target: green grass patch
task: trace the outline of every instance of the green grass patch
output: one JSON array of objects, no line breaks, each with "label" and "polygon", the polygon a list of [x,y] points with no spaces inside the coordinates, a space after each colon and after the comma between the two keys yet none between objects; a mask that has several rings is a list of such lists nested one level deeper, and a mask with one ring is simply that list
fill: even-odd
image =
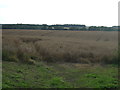
[{"label": "green grass patch", "polygon": [[64,64],[66,65],[58,64],[53,64],[49,65],[42,62],[39,62],[35,65],[26,64],[20,63],[11,62],[3,61],[3,82],[2,84],[3,88],[117,88],[118,86],[118,78],[117,80],[118,74],[118,68],[115,66],[109,65],[102,67],[104,66],[85,66],[75,67],[72,65]]}]

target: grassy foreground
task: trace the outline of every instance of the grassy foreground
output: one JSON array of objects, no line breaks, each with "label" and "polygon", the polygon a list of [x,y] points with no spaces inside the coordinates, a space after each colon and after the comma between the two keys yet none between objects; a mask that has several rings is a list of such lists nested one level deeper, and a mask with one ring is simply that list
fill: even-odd
[{"label": "grassy foreground", "polygon": [[35,65],[32,65],[20,63],[3,61],[3,88],[41,88],[117,88],[118,86],[118,70],[117,66],[107,65],[106,66],[94,65],[93,66],[86,64],[76,64],[72,63],[56,64],[50,64],[48,65],[47,63],[39,62]]}]

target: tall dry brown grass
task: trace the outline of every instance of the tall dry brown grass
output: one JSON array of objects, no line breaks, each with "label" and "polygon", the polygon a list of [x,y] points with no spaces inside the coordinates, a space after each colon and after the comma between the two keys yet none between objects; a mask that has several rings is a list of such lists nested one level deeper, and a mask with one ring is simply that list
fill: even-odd
[{"label": "tall dry brown grass", "polygon": [[49,31],[27,30],[3,30],[3,60],[14,61],[18,61],[30,63],[35,63],[35,61],[55,62],[63,62],[82,63],[99,63],[103,64],[110,63],[117,63],[117,54],[116,54],[118,47],[117,32],[105,32],[107,31],[101,32],[91,32],[71,31]]}]

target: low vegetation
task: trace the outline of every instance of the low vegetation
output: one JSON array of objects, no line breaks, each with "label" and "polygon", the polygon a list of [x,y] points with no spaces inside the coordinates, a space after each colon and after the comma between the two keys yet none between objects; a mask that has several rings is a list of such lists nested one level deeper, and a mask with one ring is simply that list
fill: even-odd
[{"label": "low vegetation", "polygon": [[117,68],[118,67],[109,65],[104,67],[97,65],[93,66],[89,65],[87,67],[84,63],[83,65],[79,64],[70,63],[58,64],[53,64],[49,65],[44,63],[45,62],[38,62],[37,65],[33,65],[20,63],[10,62],[3,62],[3,88],[117,88],[118,86],[118,78],[117,80],[118,74]]},{"label": "low vegetation", "polygon": [[[21,87],[27,87],[36,88],[34,87],[43,88],[74,88],[78,87],[83,88],[87,87],[94,88],[117,88],[118,86],[118,82],[117,78],[118,76],[117,71],[118,57],[120,54],[118,53],[118,49],[117,32],[92,32],[70,31],[42,31],[26,30],[3,30],[3,47],[2,51],[3,69],[3,86],[4,88]],[[83,66],[82,68],[82,65],[89,65],[87,66]]]},{"label": "low vegetation", "polygon": [[[33,63],[37,60],[38,61],[53,62],[64,62],[81,63],[85,63],[89,64],[93,63],[108,64],[117,64],[118,60],[117,56],[118,56],[116,41],[115,46],[113,43],[115,42],[109,41],[98,41],[100,42],[93,40],[88,40],[88,42],[83,40],[77,41],[79,39],[75,39],[71,40],[68,38],[67,37],[62,39],[62,40],[58,40],[61,39],[59,38],[55,39],[48,40],[50,39],[44,39],[33,37],[12,37],[7,36],[7,37],[3,35],[3,60],[12,61],[28,62]],[[91,46],[90,43],[93,43]],[[114,45],[113,47],[110,46]]]}]

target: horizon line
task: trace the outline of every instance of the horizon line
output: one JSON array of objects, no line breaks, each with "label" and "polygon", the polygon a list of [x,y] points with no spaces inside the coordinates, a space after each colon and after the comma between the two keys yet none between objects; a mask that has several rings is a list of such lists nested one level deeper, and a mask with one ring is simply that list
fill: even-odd
[{"label": "horizon line", "polygon": [[[113,27],[113,26],[120,26],[120,25],[112,25],[112,26],[99,25],[99,26],[98,25],[72,24],[71,25],[84,25],[90,27],[90,26],[97,26],[98,27],[104,26],[104,27]],[[3,23],[3,24],[16,24],[17,25],[17,24],[26,24],[26,23]],[[46,25],[65,25],[65,24],[46,24]],[[43,24],[32,24],[32,23],[27,23],[32,25],[43,25]],[[69,23],[68,25],[70,25]],[[0,23],[1,24],[1,23]],[[66,24],[67,25],[67,24]]]}]

